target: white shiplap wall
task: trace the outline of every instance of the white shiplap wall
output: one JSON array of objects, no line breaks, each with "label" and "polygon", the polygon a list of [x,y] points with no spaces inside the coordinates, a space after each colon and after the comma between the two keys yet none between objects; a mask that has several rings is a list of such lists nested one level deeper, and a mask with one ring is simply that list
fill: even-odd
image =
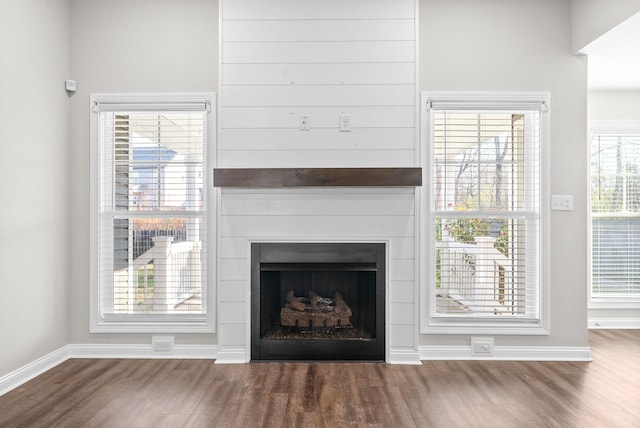
[{"label": "white shiplap wall", "polygon": [[[417,165],[415,114],[415,0],[221,0],[221,78],[219,167],[346,167],[413,166]],[[219,362],[244,362],[250,359],[250,243],[255,242],[385,242],[387,246],[387,361],[417,363],[416,264],[416,194],[413,188],[299,188],[295,189],[225,189],[221,190],[218,217],[219,259]],[[339,132],[338,118],[340,112],[351,115],[352,132]],[[310,131],[300,131],[299,125],[300,116],[310,116]]]},{"label": "white shiplap wall", "polygon": [[[415,0],[281,0],[277,1],[221,0],[221,139],[219,167],[412,166],[416,165],[415,110],[415,55],[416,45]],[[342,113],[351,115],[352,132],[339,132],[338,117]],[[301,116],[310,117],[310,131],[300,131]]]},{"label": "white shiplap wall", "polygon": [[287,189],[257,190],[223,190],[219,215],[220,264],[219,269],[220,340],[221,350],[218,354],[218,361],[248,361],[250,317],[250,243],[255,242],[383,242],[387,244],[387,290],[386,294],[387,360],[391,362],[417,362],[416,341],[417,334],[415,309],[416,279],[415,249],[416,245],[415,191],[409,188],[399,189]]}]

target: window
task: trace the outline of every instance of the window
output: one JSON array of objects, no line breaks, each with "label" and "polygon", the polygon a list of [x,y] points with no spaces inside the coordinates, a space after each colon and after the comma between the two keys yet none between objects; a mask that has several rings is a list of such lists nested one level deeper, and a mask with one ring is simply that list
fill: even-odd
[{"label": "window", "polygon": [[455,94],[425,94],[423,100],[426,107],[423,117],[427,136],[426,165],[429,186],[425,186],[426,202],[424,253],[426,257],[426,320],[423,324],[423,333],[546,334],[545,271],[546,264],[542,256],[545,221],[541,202],[546,194],[544,174],[548,101],[546,95],[518,94],[475,95]]},{"label": "window", "polygon": [[208,277],[212,276],[207,267],[212,266],[211,205],[206,177],[211,161],[210,135],[215,133],[211,111],[212,95],[180,96],[154,96],[96,95],[91,97],[91,166],[92,234],[91,305],[92,331],[161,332],[185,332],[212,331],[213,327],[209,310],[209,291],[206,286]]},{"label": "window", "polygon": [[640,199],[640,124],[611,123],[593,126],[591,130],[591,244],[591,297],[592,303],[609,303],[640,302]]}]

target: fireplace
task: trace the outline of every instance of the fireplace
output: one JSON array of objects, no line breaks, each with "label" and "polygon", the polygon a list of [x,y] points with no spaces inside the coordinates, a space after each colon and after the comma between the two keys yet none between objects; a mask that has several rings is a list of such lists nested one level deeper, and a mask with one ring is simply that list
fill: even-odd
[{"label": "fireplace", "polygon": [[385,244],[377,243],[253,243],[251,249],[252,264],[251,281],[251,360],[338,360],[381,361],[385,359]]}]

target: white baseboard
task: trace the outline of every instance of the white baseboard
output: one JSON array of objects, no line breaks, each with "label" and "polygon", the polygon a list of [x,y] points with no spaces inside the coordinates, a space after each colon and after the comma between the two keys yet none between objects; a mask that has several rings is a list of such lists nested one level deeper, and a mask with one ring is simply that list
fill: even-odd
[{"label": "white baseboard", "polygon": [[244,364],[250,362],[250,358],[248,358],[246,351],[244,347],[223,347],[218,350],[216,361],[215,360],[215,364]]},{"label": "white baseboard", "polygon": [[0,396],[16,388],[37,376],[58,365],[68,359],[68,345],[63,347],[44,356],[5,375],[0,377]]},{"label": "white baseboard", "polygon": [[532,346],[494,346],[492,354],[485,357],[472,354],[472,346],[421,346],[419,349],[421,360],[482,360],[507,361],[592,361],[591,355],[589,347],[546,347],[542,346],[538,347]]},{"label": "white baseboard", "polygon": [[589,329],[640,329],[640,318],[590,318],[588,321],[588,325]]},{"label": "white baseboard", "polygon": [[217,345],[175,345],[171,351],[163,352],[154,352],[151,345],[101,344],[70,344],[62,347],[28,364],[0,377],[0,396],[18,387],[26,382],[71,358],[129,358],[152,359],[216,359],[219,348]]},{"label": "white baseboard", "polygon": [[215,359],[219,350],[219,346],[215,345],[175,345],[171,351],[154,351],[151,344],[138,344],[134,345],[120,344],[70,344],[69,347],[69,358],[129,358],[152,359]]},{"label": "white baseboard", "polygon": [[420,357],[420,353],[415,351],[399,350],[391,350],[389,354],[388,364],[413,365],[421,365]]}]

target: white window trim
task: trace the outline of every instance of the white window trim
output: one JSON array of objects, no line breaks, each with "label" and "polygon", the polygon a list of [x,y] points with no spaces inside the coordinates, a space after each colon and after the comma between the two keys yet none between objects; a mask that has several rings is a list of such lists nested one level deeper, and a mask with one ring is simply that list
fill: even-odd
[{"label": "white window trim", "polygon": [[[587,224],[588,229],[587,233],[588,238],[588,293],[589,297],[588,304],[588,309],[640,309],[640,297],[622,298],[614,296],[609,297],[603,296],[593,296],[592,277],[592,265],[593,261],[591,236],[592,235],[591,199],[589,195],[588,219]],[[591,134],[627,134],[629,133],[640,134],[640,120],[595,120],[590,122],[589,127],[589,146],[591,143]],[[587,194],[590,195],[590,182],[587,180]],[[590,157],[587,165],[590,170]]]},{"label": "white window trim", "polygon": [[[90,94],[90,208],[90,333],[215,333],[215,289],[217,268],[216,261],[216,218],[217,194],[212,185],[212,175],[215,164],[216,148],[216,113],[214,93],[157,93],[147,94],[132,93],[118,94]],[[115,111],[123,109],[142,109],[146,108],[159,109],[183,110],[198,103],[202,103],[203,109],[207,110],[208,139],[206,143],[205,182],[207,205],[206,219],[207,223],[207,280],[203,287],[203,303],[206,313],[200,314],[116,315],[101,316],[100,310],[99,267],[98,261],[99,205],[99,112],[108,110]]]},{"label": "white window trim", "polygon": [[[548,175],[549,155],[549,126],[550,94],[546,92],[421,92],[420,112],[422,135],[421,139],[423,170],[423,183],[420,200],[420,214],[421,224],[419,237],[420,241],[420,309],[420,334],[473,335],[481,334],[492,335],[550,335],[549,248],[549,204],[550,196]],[[538,320],[499,320],[480,318],[463,318],[433,317],[431,301],[433,294],[430,286],[432,251],[431,241],[435,239],[434,231],[429,222],[433,189],[429,184],[433,175],[431,160],[432,151],[431,128],[429,110],[431,105],[436,102],[449,108],[468,107],[471,102],[475,108],[512,109],[531,108],[535,103],[540,107],[542,114],[540,118],[540,230],[538,254],[539,264],[539,296],[540,314]]]}]

